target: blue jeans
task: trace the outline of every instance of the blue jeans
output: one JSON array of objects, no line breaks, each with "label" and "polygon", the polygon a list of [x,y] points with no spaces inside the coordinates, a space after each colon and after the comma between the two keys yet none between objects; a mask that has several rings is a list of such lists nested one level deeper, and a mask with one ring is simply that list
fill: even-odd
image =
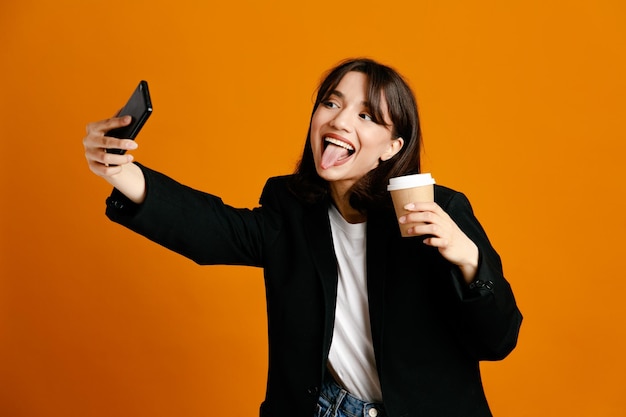
[{"label": "blue jeans", "polygon": [[342,388],[330,377],[327,377],[322,386],[315,417],[387,417],[383,405],[378,403],[371,403],[363,401],[353,396]]}]

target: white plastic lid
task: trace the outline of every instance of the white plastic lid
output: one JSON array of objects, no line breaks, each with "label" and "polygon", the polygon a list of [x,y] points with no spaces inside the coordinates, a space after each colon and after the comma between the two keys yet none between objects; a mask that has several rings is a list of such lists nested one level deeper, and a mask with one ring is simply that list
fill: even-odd
[{"label": "white plastic lid", "polygon": [[388,191],[392,191],[396,190],[416,187],[420,186],[429,185],[435,184],[435,180],[430,173],[423,173],[392,178],[389,180],[389,184],[387,188]]}]

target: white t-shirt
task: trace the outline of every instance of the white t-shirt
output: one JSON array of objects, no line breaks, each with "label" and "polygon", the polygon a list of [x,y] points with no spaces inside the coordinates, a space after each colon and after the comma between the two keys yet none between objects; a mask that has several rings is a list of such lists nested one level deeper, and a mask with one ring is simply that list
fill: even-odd
[{"label": "white t-shirt", "polygon": [[334,329],[329,356],[331,370],[337,380],[348,392],[364,401],[373,402],[382,402],[382,394],[374,356],[368,302],[366,268],[366,223],[350,224],[341,215],[335,206],[331,205],[329,215],[334,247],[338,263],[338,287]]}]

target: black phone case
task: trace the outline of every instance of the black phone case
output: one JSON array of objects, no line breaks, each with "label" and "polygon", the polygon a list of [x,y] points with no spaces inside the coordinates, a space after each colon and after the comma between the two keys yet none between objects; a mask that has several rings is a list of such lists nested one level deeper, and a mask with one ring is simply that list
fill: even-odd
[{"label": "black phone case", "polygon": [[[118,117],[129,115],[132,117],[131,123],[129,125],[111,130],[106,133],[107,136],[123,139],[134,139],[137,135],[153,111],[147,81],[142,80],[137,87],[126,104],[117,114]],[[116,149],[107,149],[108,153],[124,154],[126,150]]]}]

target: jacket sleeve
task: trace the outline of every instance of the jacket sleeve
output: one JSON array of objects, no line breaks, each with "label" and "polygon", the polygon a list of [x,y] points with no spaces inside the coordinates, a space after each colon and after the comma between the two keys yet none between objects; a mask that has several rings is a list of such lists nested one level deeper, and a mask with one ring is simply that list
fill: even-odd
[{"label": "jacket sleeve", "polygon": [[222,264],[260,266],[262,262],[263,218],[261,209],[237,209],[224,204],[220,198],[185,186],[162,174],[138,164],[146,180],[147,193],[145,201],[139,205],[134,204],[115,188],[107,201],[106,215],[109,219],[126,227],[165,247],[189,258],[199,264]]},{"label": "jacket sleeve", "polygon": [[475,280],[468,286],[459,269],[451,265],[450,273],[460,301],[460,322],[459,331],[464,343],[478,360],[498,360],[507,356],[516,347],[522,316],[518,308],[510,285],[504,277],[500,257],[491,244],[484,230],[476,218],[468,199],[461,193],[455,192],[441,205],[444,209],[471,240],[479,247],[479,264]]}]

